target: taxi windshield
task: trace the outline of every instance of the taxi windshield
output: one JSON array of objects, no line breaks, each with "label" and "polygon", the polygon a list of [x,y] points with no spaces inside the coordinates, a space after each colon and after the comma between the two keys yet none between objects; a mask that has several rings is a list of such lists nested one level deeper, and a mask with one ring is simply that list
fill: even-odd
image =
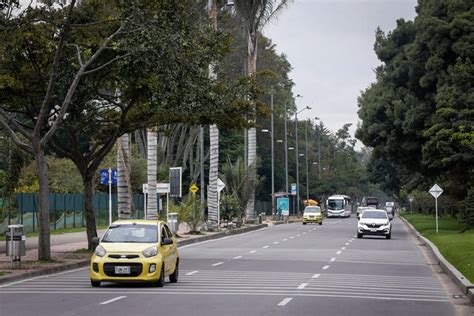
[{"label": "taxi windshield", "polygon": [[119,224],[117,225],[111,225],[109,229],[101,241],[104,242],[131,243],[157,243],[158,239],[157,226],[153,225],[127,224]]},{"label": "taxi windshield", "polygon": [[321,211],[319,207],[318,207],[312,206],[314,207],[307,207],[304,209],[304,213],[320,213]]}]

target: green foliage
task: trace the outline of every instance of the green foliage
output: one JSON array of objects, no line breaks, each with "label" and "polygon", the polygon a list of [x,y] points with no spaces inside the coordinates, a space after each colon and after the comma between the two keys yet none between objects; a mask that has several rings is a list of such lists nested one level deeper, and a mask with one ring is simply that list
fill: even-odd
[{"label": "green foliage", "polygon": [[[474,26],[474,10],[470,0],[444,0],[424,1],[420,0],[417,9],[418,14],[414,21],[397,20],[397,28],[385,35],[379,28],[376,34],[375,51],[379,59],[383,64],[376,69],[377,81],[364,91],[359,99],[359,116],[363,122],[355,135],[366,145],[374,148],[371,165],[371,179],[380,183],[385,188],[397,194],[402,186],[409,191],[416,189],[425,190],[436,181],[445,189],[445,193],[460,201],[467,195],[468,183],[473,180],[474,146],[472,141],[474,106],[473,92],[474,72],[474,42],[472,36],[472,30]],[[385,176],[381,176],[385,169]]]},{"label": "green foliage", "polygon": [[221,221],[230,221],[234,219],[241,219],[242,217],[242,212],[241,205],[237,196],[233,194],[225,194],[221,196],[220,205],[220,215]]},{"label": "green foliage", "polygon": [[170,202],[169,209],[172,212],[178,213],[179,222],[183,222],[187,223],[190,229],[190,233],[199,233],[198,228],[204,219],[201,213],[201,204],[200,200],[196,198],[195,194],[189,194],[184,198],[182,202],[176,203]]},{"label": "green foliage", "polygon": [[467,229],[474,229],[474,188],[471,187],[466,198],[463,202],[463,208],[462,221],[466,226]]}]

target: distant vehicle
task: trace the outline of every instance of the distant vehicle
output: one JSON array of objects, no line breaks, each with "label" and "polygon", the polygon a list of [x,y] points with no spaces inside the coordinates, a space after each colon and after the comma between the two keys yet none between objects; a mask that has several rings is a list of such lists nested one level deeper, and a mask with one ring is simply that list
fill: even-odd
[{"label": "distant vehicle", "polygon": [[360,206],[357,209],[357,214],[356,212],[357,219],[360,219],[360,217],[363,213],[365,210],[369,209],[373,209],[372,207]]},{"label": "distant vehicle", "polygon": [[395,215],[395,202],[386,202],[385,205],[385,209],[390,218],[393,218]]},{"label": "distant vehicle", "polygon": [[326,205],[327,211],[327,217],[350,217],[352,210],[352,206],[351,199],[349,196],[343,195],[333,195],[328,197]]},{"label": "distant vehicle", "polygon": [[318,206],[308,206],[304,209],[303,218],[303,225],[305,225],[308,223],[317,223],[322,226],[323,220],[323,216],[321,212],[321,208]]},{"label": "distant vehicle", "polygon": [[[139,281],[152,283],[156,286],[163,287],[165,280],[165,276],[169,276],[170,283],[178,282],[178,274],[179,256],[176,241],[168,227],[164,222],[155,220],[122,220],[112,223],[105,233],[91,258],[90,271],[91,286],[98,287],[103,282],[130,282]],[[97,236],[94,241],[99,242]]]},{"label": "distant vehicle", "polygon": [[358,223],[357,234],[357,238],[361,238],[365,235],[377,235],[384,236],[388,239],[391,239],[391,223],[386,211],[378,209],[366,209],[363,213]]},{"label": "distant vehicle", "polygon": [[362,204],[363,204],[362,206],[370,207],[374,208],[378,208],[378,199],[375,197],[365,197]]}]

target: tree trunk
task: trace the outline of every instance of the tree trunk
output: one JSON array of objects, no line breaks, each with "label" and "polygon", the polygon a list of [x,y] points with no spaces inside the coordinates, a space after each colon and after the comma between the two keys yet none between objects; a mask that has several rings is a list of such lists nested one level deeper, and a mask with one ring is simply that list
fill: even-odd
[{"label": "tree trunk", "polygon": [[118,178],[117,189],[118,211],[118,215],[119,219],[127,219],[131,218],[131,190],[130,173],[131,169],[130,164],[129,136],[130,135],[125,134],[119,138],[118,142],[117,165]]},{"label": "tree trunk", "polygon": [[157,133],[155,128],[151,128],[147,130],[147,181],[148,187],[147,210],[147,218],[151,218],[156,219],[158,215],[157,200]]},{"label": "tree trunk", "polygon": [[82,178],[84,190],[84,211],[86,223],[86,227],[88,244],[88,248],[89,252],[94,250],[94,244],[92,243],[92,239],[97,236],[96,223],[95,219],[95,215],[93,207],[93,196],[94,192],[93,175],[86,172],[86,173],[82,175]]},{"label": "tree trunk", "polygon": [[[251,191],[249,201],[247,205],[246,214],[246,218],[255,218],[255,208],[256,174],[256,151],[257,147],[256,132],[256,127],[251,127],[248,131],[248,153],[247,162],[249,173],[249,178],[251,185]],[[249,32],[248,43],[247,61],[248,63],[248,76],[250,77],[255,76],[256,70],[257,46],[257,32]],[[249,121],[252,123],[256,123],[255,111],[256,111],[254,103],[252,99],[253,107],[253,113],[252,113]]]},{"label": "tree trunk", "polygon": [[35,155],[35,160],[37,165],[40,191],[39,196],[39,200],[40,210],[38,214],[39,216],[39,227],[38,250],[38,260],[51,260],[50,241],[50,223],[49,200],[49,191],[48,168],[47,162],[44,153],[44,149],[35,144],[34,149]]}]

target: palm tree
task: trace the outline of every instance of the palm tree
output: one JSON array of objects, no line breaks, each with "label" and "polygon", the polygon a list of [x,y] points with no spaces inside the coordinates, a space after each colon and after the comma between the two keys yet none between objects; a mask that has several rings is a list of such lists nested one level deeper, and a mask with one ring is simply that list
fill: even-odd
[{"label": "palm tree", "polygon": [[[242,20],[246,31],[248,40],[247,59],[247,72],[249,77],[253,77],[256,75],[257,45],[259,33],[268,22],[279,13],[282,9],[286,7],[290,0],[235,0],[235,5],[236,11]],[[254,183],[256,183],[256,129],[253,127],[248,130],[248,146],[247,165],[250,171],[249,174]],[[255,186],[253,186],[253,190],[246,209],[246,218],[252,218],[256,215],[254,213],[255,203]],[[255,122],[255,115],[249,120]]]},{"label": "palm tree", "polygon": [[118,211],[118,215],[119,219],[129,219],[131,216],[131,180],[130,176],[131,170],[130,151],[129,140],[129,134],[123,134],[119,139],[117,143],[117,170],[118,174],[117,189]]},{"label": "palm tree", "polygon": [[[217,125],[214,124],[210,126],[210,159],[209,172],[208,205],[208,220],[212,223],[218,223],[218,193],[217,188],[219,157],[219,131]],[[208,4],[210,24],[217,31],[217,5],[216,0],[209,0]],[[211,79],[215,78],[214,64],[209,66],[209,75]]]}]

